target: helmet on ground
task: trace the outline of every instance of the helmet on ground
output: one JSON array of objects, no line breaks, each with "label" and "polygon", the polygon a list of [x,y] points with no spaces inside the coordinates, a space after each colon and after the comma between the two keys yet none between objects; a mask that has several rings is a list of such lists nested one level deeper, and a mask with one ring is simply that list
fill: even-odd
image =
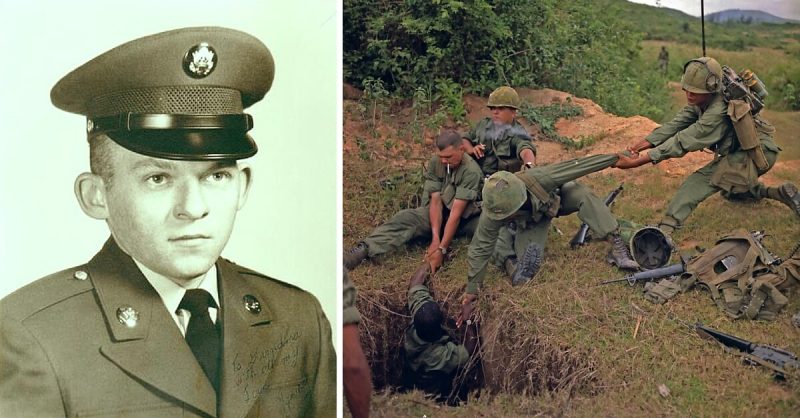
[{"label": "helmet on ground", "polygon": [[685,64],[681,81],[682,89],[694,93],[716,93],[721,86],[722,76],[722,68],[718,61],[709,57],[701,57],[689,61]]},{"label": "helmet on ground", "polygon": [[491,220],[501,220],[510,216],[514,213],[524,204],[527,199],[527,192],[523,181],[514,174],[504,171],[499,171],[491,175],[486,181],[482,193],[483,201],[482,206],[482,210]]},{"label": "helmet on ground", "polygon": [[519,109],[520,103],[520,99],[517,92],[512,88],[505,85],[494,90],[490,95],[487,104],[488,107],[507,107],[517,109]]},{"label": "helmet on ground", "polygon": [[662,230],[652,226],[646,226],[634,232],[631,238],[630,243],[631,254],[634,259],[644,270],[648,270],[662,267],[667,264],[671,256],[672,248],[669,240]]}]

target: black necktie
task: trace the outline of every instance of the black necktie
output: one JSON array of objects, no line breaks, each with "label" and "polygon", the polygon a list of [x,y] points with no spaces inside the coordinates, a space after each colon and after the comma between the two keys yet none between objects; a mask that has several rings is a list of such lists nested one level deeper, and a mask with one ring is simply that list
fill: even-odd
[{"label": "black necktie", "polygon": [[219,380],[218,376],[220,343],[219,333],[215,325],[210,318],[208,308],[218,306],[209,292],[201,289],[187,290],[178,308],[190,311],[191,315],[186,331],[185,339],[215,390],[218,392],[219,386]]}]

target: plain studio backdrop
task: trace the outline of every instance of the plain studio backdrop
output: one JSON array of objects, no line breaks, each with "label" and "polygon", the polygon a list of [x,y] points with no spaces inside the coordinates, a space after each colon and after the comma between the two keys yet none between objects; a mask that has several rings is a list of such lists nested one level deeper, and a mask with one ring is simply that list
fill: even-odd
[{"label": "plain studio backdrop", "polygon": [[254,128],[250,133],[260,147],[257,155],[245,161],[253,168],[254,181],[246,206],[239,212],[231,238],[222,255],[239,264],[312,292],[319,299],[336,332],[337,186],[337,72],[338,66],[336,1],[157,1],[115,2],[98,0],[62,2],[0,2],[0,139],[4,175],[0,176],[0,239],[1,297],[38,278],[88,261],[101,247],[110,234],[105,223],[88,217],[81,210],[73,194],[73,182],[79,173],[90,170],[84,117],[59,110],[50,103],[49,90],[61,77],[101,53],[133,39],[176,28],[194,26],[222,26],[247,32],[261,40],[270,49],[276,64],[275,80],[265,99],[244,111],[254,116]]}]

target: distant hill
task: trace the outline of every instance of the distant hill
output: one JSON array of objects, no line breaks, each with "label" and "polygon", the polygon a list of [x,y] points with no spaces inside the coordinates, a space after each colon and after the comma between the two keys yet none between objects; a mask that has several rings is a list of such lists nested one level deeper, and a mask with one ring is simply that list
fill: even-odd
[{"label": "distant hill", "polygon": [[705,17],[711,22],[722,23],[743,23],[747,24],[754,23],[775,23],[779,24],[784,23],[800,23],[800,21],[782,18],[759,10],[750,10],[731,9],[709,14]]}]

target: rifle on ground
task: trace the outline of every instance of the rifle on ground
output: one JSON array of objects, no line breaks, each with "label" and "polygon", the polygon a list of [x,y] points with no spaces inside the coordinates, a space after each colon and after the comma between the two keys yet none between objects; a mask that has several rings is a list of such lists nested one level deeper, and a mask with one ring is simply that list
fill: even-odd
[{"label": "rifle on ground", "polygon": [[787,373],[792,374],[796,374],[800,369],[800,362],[795,354],[772,346],[752,343],[746,340],[706,327],[699,323],[695,323],[695,329],[698,335],[705,339],[715,341],[726,347],[726,351],[730,351],[730,349],[736,349],[742,352],[743,361],[747,364],[756,365],[760,365],[769,369],[775,373],[775,377],[780,380],[785,380]]},{"label": "rifle on ground", "polygon": [[633,287],[638,282],[642,281],[643,282],[651,281],[666,277],[677,275],[685,272],[685,266],[683,262],[674,264],[654,269],[630,274],[622,278],[609,280],[601,282],[599,285],[621,282],[626,282]]},{"label": "rifle on ground", "polygon": [[[570,245],[572,249],[585,244],[589,227],[586,223],[582,223],[579,229],[570,241]],[[624,182],[615,189],[610,192],[604,200],[604,204],[607,206],[611,206],[616,198],[623,190]]]}]

